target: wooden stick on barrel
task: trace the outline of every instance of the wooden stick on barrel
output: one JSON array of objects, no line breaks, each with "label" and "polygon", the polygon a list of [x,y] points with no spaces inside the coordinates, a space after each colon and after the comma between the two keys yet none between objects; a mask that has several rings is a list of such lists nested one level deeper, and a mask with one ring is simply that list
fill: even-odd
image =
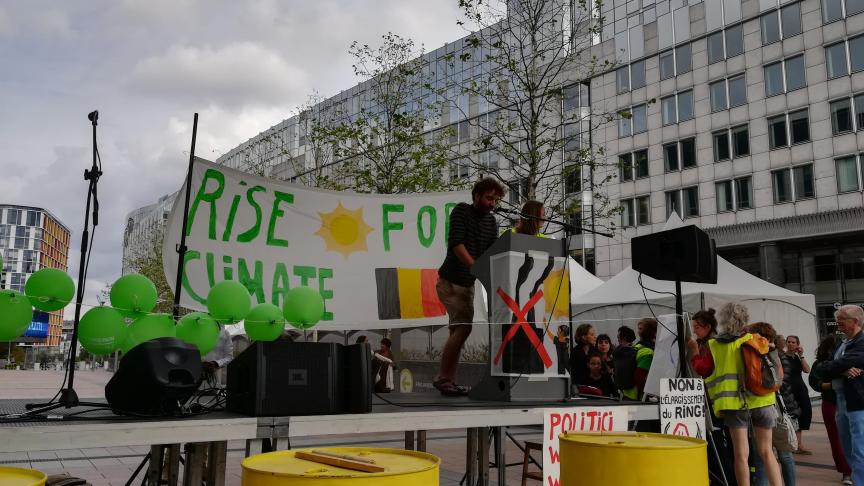
[{"label": "wooden stick on barrel", "polygon": [[313,462],[364,472],[384,472],[386,468],[376,465],[365,459],[352,456],[342,455],[338,455],[330,453],[322,453],[322,451],[314,451],[310,452],[304,451],[297,451],[294,457]]}]

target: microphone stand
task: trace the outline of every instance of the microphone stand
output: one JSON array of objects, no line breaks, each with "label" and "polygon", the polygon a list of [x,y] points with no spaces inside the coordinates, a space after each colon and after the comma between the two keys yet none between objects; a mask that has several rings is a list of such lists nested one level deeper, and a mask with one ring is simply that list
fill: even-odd
[{"label": "microphone stand", "polygon": [[88,259],[89,228],[91,201],[93,208],[93,227],[98,226],[98,214],[99,206],[97,192],[97,185],[102,173],[96,142],[96,130],[98,118],[98,111],[94,111],[87,115],[92,124],[93,159],[91,168],[84,171],[84,179],[89,183],[85,209],[85,217],[81,243],[77,287],[75,312],[67,372],[68,387],[60,390],[58,402],[36,403],[25,404],[27,415],[37,414],[57,409],[62,407],[69,408],[80,406],[106,407],[106,403],[84,402],[80,401],[74,389],[75,364],[77,351],[78,334],[82,304],[84,296],[86,268]]},{"label": "microphone stand", "polygon": [[[519,211],[501,208],[497,208],[493,211],[498,214],[516,216],[523,219],[544,222],[557,225],[561,228],[564,234],[562,241],[562,253],[565,260],[565,268],[569,268],[569,250],[570,238],[576,231],[575,226],[565,221],[546,218],[525,214]],[[573,327],[572,291],[568,282],[568,293],[567,297],[568,313],[567,323],[570,335],[569,338],[571,345],[573,341]],[[567,402],[571,395],[572,385],[572,378],[569,374],[565,384],[566,388],[563,401]],[[585,228],[581,228],[582,231],[603,236],[609,238],[613,238],[613,234],[593,230]],[[567,277],[569,280],[569,271]]]}]

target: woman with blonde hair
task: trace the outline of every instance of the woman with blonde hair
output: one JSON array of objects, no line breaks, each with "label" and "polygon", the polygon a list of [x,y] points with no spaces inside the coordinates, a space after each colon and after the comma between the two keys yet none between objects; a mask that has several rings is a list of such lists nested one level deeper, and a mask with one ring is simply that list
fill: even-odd
[{"label": "woman with blonde hair", "polygon": [[[741,348],[747,342],[754,339],[754,335],[746,331],[750,316],[745,305],[735,302],[729,302],[720,307],[718,314],[718,323],[721,333],[708,341],[708,347],[714,366],[702,372],[714,413],[721,418],[729,430],[733,446],[735,475],[739,486],[750,486],[748,426],[752,424],[755,438],[755,448],[763,463],[770,486],[779,486],[783,484],[779,465],[773,453],[772,442],[772,432],[776,419],[774,394],[756,395],[747,390],[738,378],[745,372]],[[768,353],[768,342],[760,336],[764,352]]]}]

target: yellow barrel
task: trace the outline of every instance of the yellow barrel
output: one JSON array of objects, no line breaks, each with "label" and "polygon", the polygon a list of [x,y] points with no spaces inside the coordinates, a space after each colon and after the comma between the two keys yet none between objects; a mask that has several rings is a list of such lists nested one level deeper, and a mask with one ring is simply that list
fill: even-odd
[{"label": "yellow barrel", "polygon": [[35,470],[11,467],[0,466],[0,485],[7,486],[44,486],[48,477],[43,473]]},{"label": "yellow barrel", "polygon": [[568,433],[560,435],[561,485],[566,486],[607,484],[621,485],[708,486],[707,443],[698,439],[652,433],[620,432],[599,433]]},{"label": "yellow barrel", "polygon": [[439,486],[439,458],[428,453],[397,449],[377,448],[337,447],[305,449],[306,452],[321,451],[331,454],[347,455],[373,461],[375,465],[384,467],[386,471],[373,473],[357,471],[296,458],[294,454],[300,450],[272,452],[249,457],[242,461],[242,474],[241,485],[247,486]]}]

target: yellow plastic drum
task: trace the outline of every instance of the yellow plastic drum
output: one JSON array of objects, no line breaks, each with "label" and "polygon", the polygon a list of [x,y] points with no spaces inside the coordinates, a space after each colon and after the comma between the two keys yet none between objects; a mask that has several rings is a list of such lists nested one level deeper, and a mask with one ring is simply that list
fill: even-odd
[{"label": "yellow plastic drum", "polygon": [[45,474],[39,471],[28,469],[0,466],[0,485],[7,486],[41,486],[45,485],[47,478]]},{"label": "yellow plastic drum", "polygon": [[348,455],[374,461],[376,465],[384,467],[384,472],[371,473],[351,470],[295,458],[296,450],[267,453],[249,457],[242,461],[242,486],[249,486],[439,486],[439,458],[428,453],[397,449],[340,447],[338,448],[319,448],[313,449],[333,454]]},{"label": "yellow plastic drum", "polygon": [[620,432],[616,433],[569,433],[560,435],[561,485],[566,486],[607,484],[622,485],[708,486],[707,446],[705,441],[692,438],[650,433]]}]

